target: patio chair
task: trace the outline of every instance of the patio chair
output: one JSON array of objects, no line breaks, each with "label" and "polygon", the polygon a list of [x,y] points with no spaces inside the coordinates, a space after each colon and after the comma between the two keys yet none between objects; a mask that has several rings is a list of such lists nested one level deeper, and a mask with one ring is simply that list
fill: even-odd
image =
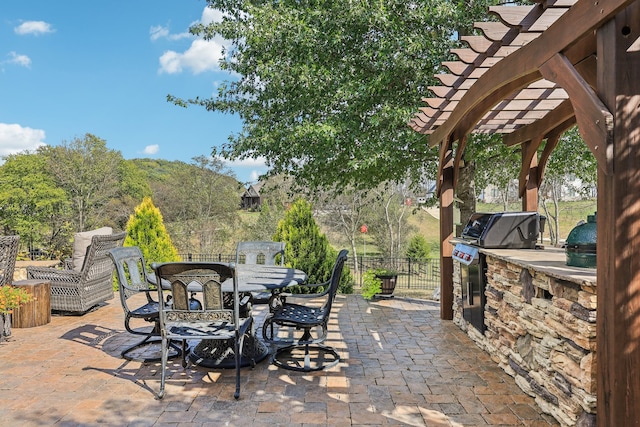
[{"label": "patio chair", "polygon": [[[286,345],[277,349],[273,358],[273,363],[277,366],[287,369],[304,372],[321,370],[335,365],[341,360],[334,348],[322,344],[328,335],[328,324],[333,301],[337,292],[348,251],[343,249],[338,254],[330,280],[324,283],[313,285],[303,285],[309,287],[324,287],[324,291],[313,294],[295,294],[267,316],[264,322],[262,330],[263,339],[267,342],[277,346]],[[302,329],[302,337],[294,338],[294,333]],[[287,333],[291,338],[282,338],[283,333]],[[315,354],[313,366],[311,352]],[[304,305],[301,301],[307,301]]]},{"label": "patio chair", "polygon": [[[235,268],[232,264],[212,263],[171,262],[160,264],[152,264],[159,284],[163,282],[163,286],[158,288],[158,300],[163,300],[163,294],[164,282],[171,286],[165,293],[170,295],[169,303],[159,305],[162,346],[162,368],[159,398],[164,396],[169,344],[171,340],[181,340],[183,344],[183,366],[186,366],[186,352],[187,340],[196,340],[217,341],[208,346],[213,350],[226,345],[234,354],[236,377],[236,386],[234,398],[238,400],[240,393],[240,366],[245,334],[253,336],[253,319],[250,310],[245,311],[245,317],[240,317],[240,299]],[[233,286],[233,308],[224,308],[222,283],[231,279]],[[196,287],[201,290],[201,302],[194,305],[189,293]],[[255,366],[255,360],[251,360],[251,366]]]},{"label": "patio chair", "polygon": [[83,314],[99,304],[114,298],[113,279],[114,265],[108,254],[109,249],[121,246],[126,236],[126,232],[103,235],[93,235],[80,269],[62,269],[31,266],[27,267],[27,275],[29,279],[36,279],[49,281],[51,285],[51,309],[65,313],[76,314]]},{"label": "patio chair", "polygon": [[12,236],[0,236],[0,286],[8,285],[12,283],[16,260],[18,251],[19,239],[19,235],[14,235]]},{"label": "patio chair", "polygon": [[[147,362],[157,361],[161,360],[160,353],[155,357],[138,357],[129,355],[134,351],[154,345],[159,346],[161,342],[160,334],[159,313],[158,301],[153,298],[152,293],[157,294],[156,286],[151,282],[146,270],[146,264],[140,248],[136,246],[130,247],[119,247],[109,250],[108,252],[115,266],[121,304],[125,315],[124,324],[127,331],[132,334],[145,336],[141,341],[126,348],[121,352],[121,356],[126,359]],[[143,320],[154,324],[151,330],[133,327],[134,319]],[[171,347],[176,351],[170,357],[181,356],[181,348],[172,342]],[[133,306],[131,297],[144,294],[144,299],[137,298],[138,303],[143,305]]]},{"label": "patio chair", "polygon": [[[236,250],[236,264],[245,264],[284,265],[284,258],[285,242],[265,241],[246,241],[238,243]],[[269,304],[272,297],[272,293],[267,291],[262,292],[252,292],[252,304]]]}]

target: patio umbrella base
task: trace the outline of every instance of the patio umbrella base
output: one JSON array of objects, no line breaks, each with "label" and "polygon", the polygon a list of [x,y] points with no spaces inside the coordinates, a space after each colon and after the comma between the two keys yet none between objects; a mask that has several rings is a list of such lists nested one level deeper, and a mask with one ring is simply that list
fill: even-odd
[{"label": "patio umbrella base", "polygon": [[[203,340],[194,347],[188,356],[189,360],[196,365],[209,368],[216,368],[231,369],[235,368],[235,356],[233,350],[234,345],[233,338],[229,340]],[[254,335],[245,335],[243,349],[240,362],[241,367],[251,366],[265,359],[269,353],[268,347],[264,344]]]}]

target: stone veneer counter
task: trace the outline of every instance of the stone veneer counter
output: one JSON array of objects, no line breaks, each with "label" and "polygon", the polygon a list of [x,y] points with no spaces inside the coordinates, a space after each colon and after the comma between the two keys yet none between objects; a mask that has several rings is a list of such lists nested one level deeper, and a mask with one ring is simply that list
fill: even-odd
[{"label": "stone veneer counter", "polygon": [[460,280],[460,262],[454,262],[454,321],[509,374],[524,391],[534,397],[543,411],[550,414],[564,426],[595,426],[596,394],[596,373],[595,358],[596,336],[596,270],[566,266],[565,251],[556,247],[539,250],[479,249],[486,258],[487,269],[485,290],[486,302],[484,313],[486,330],[482,333],[467,323],[462,314],[462,290]]},{"label": "stone veneer counter", "polygon": [[501,249],[480,249],[480,252],[496,258],[516,265],[533,269],[552,277],[573,282],[580,285],[584,284],[591,286],[595,286],[596,282],[596,270],[591,268],[585,268],[566,266],[566,255],[564,249],[552,247],[543,249],[525,250]]}]

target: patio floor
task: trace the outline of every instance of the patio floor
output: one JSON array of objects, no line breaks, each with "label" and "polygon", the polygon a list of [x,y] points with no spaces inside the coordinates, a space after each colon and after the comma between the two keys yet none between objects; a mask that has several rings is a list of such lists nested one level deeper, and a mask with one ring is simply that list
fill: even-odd
[{"label": "patio floor", "polygon": [[[541,414],[533,399],[522,392],[511,378],[451,322],[439,320],[439,303],[417,299],[397,298],[368,302],[358,295],[337,295],[332,318],[333,332],[327,342],[339,351],[343,360],[330,370],[307,374],[278,369],[265,360],[252,369],[243,368],[241,398],[234,401],[234,369],[211,370],[195,367],[182,368],[179,359],[172,361],[164,400],[155,399],[160,384],[159,363],[128,362],[120,357],[121,348],[140,339],[124,332],[123,315],[118,298],[83,316],[53,316],[50,324],[34,328],[13,329],[8,341],[0,344],[0,425],[25,426],[303,426],[310,425],[345,426],[383,425],[388,426],[556,426],[554,419]],[[258,325],[266,307],[258,306]]]}]

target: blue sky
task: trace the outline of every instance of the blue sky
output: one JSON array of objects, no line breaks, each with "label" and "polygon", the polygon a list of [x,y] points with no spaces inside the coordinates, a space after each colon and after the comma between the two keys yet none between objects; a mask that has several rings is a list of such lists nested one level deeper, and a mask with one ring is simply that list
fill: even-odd
[{"label": "blue sky", "polygon": [[[195,156],[211,154],[211,148],[226,142],[229,135],[240,132],[242,125],[239,117],[210,112],[198,107],[180,108],[166,101],[167,93],[185,98],[198,96],[206,98],[214,93],[219,82],[230,78],[229,74],[220,71],[217,63],[224,40],[206,42],[190,35],[187,28],[195,22],[209,22],[217,18],[217,14],[206,6],[205,0],[112,0],[102,1],[80,0],[1,0],[0,5],[0,156],[33,148],[43,144],[56,145],[90,133],[106,140],[108,147],[120,151],[125,158],[149,158],[188,161]],[[228,164],[240,181],[253,181],[267,169],[261,161],[247,164]]]}]

